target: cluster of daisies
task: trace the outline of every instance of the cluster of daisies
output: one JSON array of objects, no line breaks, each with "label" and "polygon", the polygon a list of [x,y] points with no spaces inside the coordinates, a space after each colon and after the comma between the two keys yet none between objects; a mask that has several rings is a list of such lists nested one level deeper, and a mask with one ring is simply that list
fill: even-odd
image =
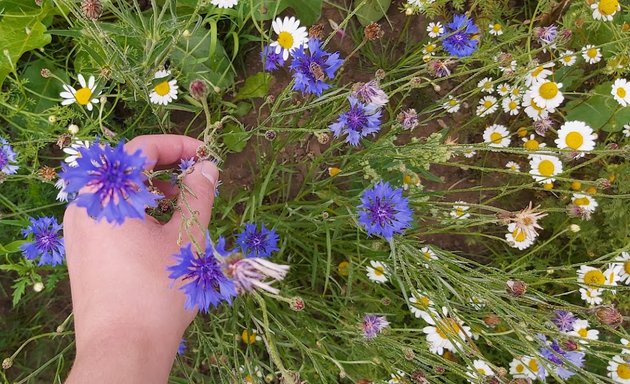
[{"label": "cluster of daisies", "polygon": [[602,295],[607,292],[613,295],[616,294],[615,287],[622,283],[630,286],[630,254],[627,252],[621,252],[605,269],[587,265],[582,265],[577,272],[577,281],[580,287],[579,290],[582,299],[591,306],[601,305],[603,301]]}]

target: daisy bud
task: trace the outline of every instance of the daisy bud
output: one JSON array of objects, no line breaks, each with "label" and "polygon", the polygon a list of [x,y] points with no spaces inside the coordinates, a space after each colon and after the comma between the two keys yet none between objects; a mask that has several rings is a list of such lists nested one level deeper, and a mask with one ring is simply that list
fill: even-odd
[{"label": "daisy bud", "polygon": [[271,374],[267,374],[264,379],[265,383],[272,383],[274,381],[275,377]]},{"label": "daisy bud", "polygon": [[5,358],[2,363],[2,368],[5,370],[11,369],[13,362],[12,358]]},{"label": "daisy bud", "polygon": [[221,92],[221,88],[217,86],[213,86],[213,91],[218,94],[222,93]]},{"label": "daisy bud", "polygon": [[323,212],[322,214],[322,218],[323,220],[327,220],[329,217],[329,216],[328,212]]},{"label": "daisy bud", "polygon": [[183,31],[182,36],[183,37],[187,39],[191,37],[192,35],[192,33],[188,30],[187,29]]},{"label": "daisy bud", "polygon": [[107,97],[105,95],[101,95],[103,96],[100,96],[99,100],[101,104],[105,104],[107,101]]},{"label": "daisy bud", "polygon": [[347,376],[346,372],[344,371],[346,370],[341,370],[339,373],[339,378],[341,379],[345,379]]},{"label": "daisy bud", "polygon": [[205,160],[209,158],[210,152],[207,146],[205,145],[201,145],[201,146],[197,148],[196,153],[197,158],[201,160]]},{"label": "daisy bud", "polygon": [[305,304],[304,300],[301,297],[297,296],[292,298],[290,304],[290,308],[294,311],[298,312],[303,310],[305,308]]},{"label": "daisy bud", "polygon": [[483,319],[484,323],[490,328],[494,328],[498,325],[500,324],[501,320],[496,314],[487,314]]},{"label": "daisy bud", "polygon": [[48,78],[52,75],[51,71],[47,68],[43,68],[42,70],[41,68],[40,75],[44,78]]},{"label": "daisy bud", "polygon": [[57,122],[57,118],[56,115],[50,115],[48,118],[49,123],[51,124],[55,124]]},{"label": "daisy bud", "polygon": [[209,91],[207,84],[204,80],[196,79],[191,82],[189,88],[190,93],[193,98],[200,101],[206,99],[208,95]]},{"label": "daisy bud", "polygon": [[439,375],[444,374],[446,370],[445,367],[439,366],[435,366],[434,368],[434,372]]},{"label": "daisy bud", "polygon": [[433,87],[433,88],[435,92],[439,92],[441,91],[441,87],[439,85],[435,84]]},{"label": "daisy bud", "polygon": [[524,282],[520,280],[509,280],[506,284],[506,289],[507,293],[514,297],[521,297],[526,292],[527,288],[527,284]]},{"label": "daisy bud", "polygon": [[428,384],[429,382],[426,378],[426,377],[425,373],[421,370],[416,370],[411,373],[410,378],[411,382],[415,384]]},{"label": "daisy bud", "polygon": [[65,330],[64,326],[63,325],[59,325],[56,329],[56,333],[58,333],[59,334],[64,332]]},{"label": "daisy bud", "polygon": [[44,284],[41,282],[36,282],[33,286],[33,290],[36,292],[41,292],[44,288]]},{"label": "daisy bud", "polygon": [[377,40],[383,37],[384,33],[384,32],[381,27],[378,23],[373,22],[369,24],[364,28],[364,38],[369,41],[372,41]]},{"label": "daisy bud", "polygon": [[414,10],[410,7],[405,7],[405,14],[406,16],[410,16],[414,14]]},{"label": "daisy bud", "polygon": [[78,133],[79,129],[79,127],[75,124],[70,124],[68,127],[68,132],[72,135],[76,135]]},{"label": "daisy bud", "polygon": [[81,4],[81,10],[84,17],[90,20],[97,20],[102,14],[103,7],[100,0],[83,0]]},{"label": "daisy bud", "polygon": [[616,327],[622,324],[624,320],[622,314],[613,306],[605,306],[599,308],[595,310],[595,314],[602,324],[609,325],[613,327]]},{"label": "daisy bud", "polygon": [[575,224],[571,224],[569,227],[570,230],[574,233],[580,232],[581,228],[579,225]]},{"label": "daisy bud", "polygon": [[273,104],[275,101],[275,96],[273,95],[268,95],[266,98],[266,103],[271,104]]},{"label": "daisy bud", "polygon": [[422,83],[422,79],[419,77],[413,77],[410,81],[410,83],[409,83],[412,88],[419,87]]}]

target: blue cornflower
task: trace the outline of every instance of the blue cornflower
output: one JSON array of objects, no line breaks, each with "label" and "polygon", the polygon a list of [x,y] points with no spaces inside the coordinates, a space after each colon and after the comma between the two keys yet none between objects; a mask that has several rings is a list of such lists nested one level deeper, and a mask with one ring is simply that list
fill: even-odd
[{"label": "blue cornflower", "polygon": [[559,330],[563,332],[569,332],[573,330],[573,325],[576,319],[573,313],[569,311],[561,310],[555,310],[555,316],[553,320],[554,324],[558,327]]},{"label": "blue cornflower", "polygon": [[206,232],[205,253],[196,255],[193,253],[191,244],[181,248],[179,253],[174,256],[178,259],[178,263],[167,268],[171,273],[168,278],[177,279],[183,276],[183,280],[188,282],[180,288],[186,294],[187,298],[185,308],[192,311],[197,305],[201,312],[207,312],[211,305],[216,307],[220,302],[224,301],[231,304],[232,300],[237,294],[236,288],[233,282],[225,276],[215,254],[215,250],[220,251],[211,244],[209,233]]},{"label": "blue cornflower", "polygon": [[146,177],[143,173],[146,160],[139,150],[132,154],[125,153],[122,140],[114,149],[108,144],[95,143],[88,148],[78,148],[80,155],[77,159],[77,167],[71,167],[66,164],[62,164],[63,170],[60,176],[66,184],[64,190],[69,193],[80,192],[75,201],[78,206],[86,208],[89,215],[100,221],[103,217],[109,222],[122,224],[127,217],[134,218],[145,218],[145,207],[155,207],[160,196],[149,192],[144,183]]},{"label": "blue cornflower", "polygon": [[326,79],[333,79],[337,70],[343,65],[343,60],[339,58],[339,52],[329,53],[322,49],[320,40],[311,38],[303,49],[294,50],[293,59],[289,67],[293,71],[295,82],[293,86],[293,90],[298,90],[305,94],[313,94],[320,96],[323,92],[332,86],[325,82]]},{"label": "blue cornflower", "polygon": [[345,141],[355,146],[358,145],[360,139],[376,132],[380,131],[380,123],[381,112],[375,105],[362,103],[355,97],[349,96],[348,99],[351,106],[349,111],[342,113],[339,117],[337,122],[330,125],[329,128],[333,132],[335,137],[340,137],[343,133],[347,135]]},{"label": "blue cornflower", "polygon": [[548,347],[544,347],[540,349],[540,355],[551,363],[550,368],[554,369],[557,375],[564,380],[568,379],[576,373],[569,368],[576,367],[582,367],[584,363],[585,352],[567,351],[561,347],[557,340],[553,340],[551,343],[547,342],[545,337],[539,335],[540,338],[547,343]]},{"label": "blue cornflower", "polygon": [[366,314],[363,319],[361,327],[363,335],[366,339],[373,339],[387,327],[390,325],[385,316],[381,316]]},{"label": "blue cornflower", "polygon": [[39,218],[30,218],[30,225],[21,231],[25,238],[32,234],[32,241],[24,243],[20,247],[25,257],[30,260],[34,260],[40,256],[39,265],[50,265],[54,266],[63,263],[65,252],[64,241],[63,237],[59,233],[62,229],[62,225],[58,223],[54,217],[43,217]]},{"label": "blue cornflower", "polygon": [[393,189],[388,182],[379,182],[373,188],[365,190],[361,197],[361,203],[358,207],[359,213],[359,222],[366,230],[369,236],[374,234],[382,236],[388,240],[392,238],[395,233],[401,233],[411,225],[413,212],[409,207],[408,199],[402,196],[402,188]]},{"label": "blue cornflower", "polygon": [[187,347],[186,346],[186,339],[184,338],[182,338],[178,347],[177,354],[181,356],[182,355],[185,353]]},{"label": "blue cornflower", "polygon": [[444,36],[442,43],[446,51],[450,54],[457,57],[466,57],[472,55],[478,47],[479,40],[477,34],[480,32],[478,27],[465,15],[455,15],[453,20],[454,21],[446,25],[445,32],[441,35]]},{"label": "blue cornflower", "polygon": [[241,248],[244,254],[248,257],[269,257],[272,252],[279,250],[278,245],[278,236],[275,230],[266,228],[263,223],[259,231],[256,224],[250,223],[245,225],[245,229],[238,236],[236,242]]},{"label": "blue cornflower", "polygon": [[0,171],[7,175],[15,174],[19,167],[10,163],[15,163],[16,158],[16,154],[11,146],[5,139],[0,137]]},{"label": "blue cornflower", "polygon": [[276,70],[285,65],[285,61],[281,53],[275,53],[275,49],[266,44],[261,52],[261,59],[264,66],[264,70],[270,72],[271,72]]},{"label": "blue cornflower", "polygon": [[192,170],[192,168],[196,163],[195,159],[196,158],[192,157],[189,159],[182,159],[180,160],[179,169],[182,174],[184,174]]}]

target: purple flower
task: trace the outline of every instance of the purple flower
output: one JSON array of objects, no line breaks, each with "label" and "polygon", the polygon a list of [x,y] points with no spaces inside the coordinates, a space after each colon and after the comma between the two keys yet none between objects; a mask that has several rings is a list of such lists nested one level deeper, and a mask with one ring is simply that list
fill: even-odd
[{"label": "purple flower", "polygon": [[[550,368],[554,369],[557,375],[564,380],[568,379],[576,373],[569,368],[576,367],[582,367],[584,363],[585,352],[567,351],[562,348],[556,340],[554,340],[550,343],[547,342],[548,348],[541,348],[540,351],[541,356],[548,360],[551,364]],[[543,335],[541,338],[545,341],[547,340]]]},{"label": "purple flower", "polygon": [[16,163],[16,154],[11,146],[4,138],[0,137],[0,171],[7,175],[15,174],[19,167],[10,163]]},{"label": "purple flower", "polygon": [[378,81],[372,80],[368,82],[363,84],[359,83],[358,86],[353,87],[353,95],[360,101],[365,104],[372,105],[377,108],[381,108],[387,103],[389,99],[387,95],[380,87]]},{"label": "purple flower", "polygon": [[457,57],[466,57],[472,55],[478,47],[479,39],[478,40],[479,28],[466,15],[455,15],[453,20],[454,21],[446,25],[445,32],[441,35],[444,37],[442,42],[445,50],[450,54]]},{"label": "purple flower", "polygon": [[143,173],[146,160],[139,150],[132,154],[125,153],[122,140],[114,149],[108,144],[95,143],[88,148],[77,148],[80,155],[77,159],[77,167],[71,167],[66,164],[62,164],[63,172],[59,175],[65,182],[64,191],[70,194],[80,192],[75,201],[78,206],[86,208],[89,215],[99,221],[104,218],[109,222],[122,224],[127,217],[144,219],[145,215],[145,207],[155,207],[160,196],[149,192],[145,184],[146,177]]},{"label": "purple flower", "polygon": [[59,233],[62,229],[62,225],[58,223],[54,217],[43,217],[39,218],[30,218],[30,223],[28,227],[24,228],[21,232],[24,237],[32,236],[32,241],[24,243],[20,247],[25,257],[29,260],[34,260],[38,257],[40,257],[38,265],[50,265],[54,266],[63,263],[65,252],[64,241],[63,237]]},{"label": "purple flower", "polygon": [[339,58],[339,52],[331,53],[327,52],[322,49],[320,40],[311,38],[303,49],[294,50],[293,59],[289,67],[293,72],[295,82],[292,89],[301,91],[304,94],[314,94],[319,96],[327,89],[331,87],[325,80],[329,79],[333,79],[337,70],[343,64],[343,60]]},{"label": "purple flower", "polygon": [[283,58],[281,53],[275,53],[275,49],[266,44],[261,52],[261,59],[263,63],[265,71],[271,72],[276,70],[285,65],[285,61]]},{"label": "purple flower", "polygon": [[192,245],[190,244],[181,248],[179,253],[174,255],[179,263],[167,268],[171,273],[168,277],[174,280],[183,277],[183,280],[188,282],[180,288],[186,294],[187,298],[185,308],[192,311],[197,305],[201,312],[208,312],[210,306],[217,306],[223,301],[227,302],[231,304],[232,300],[237,294],[235,284],[223,274],[220,264],[215,255],[215,249],[211,243],[209,233],[206,233],[205,251],[202,255],[192,251]]},{"label": "purple flower", "polygon": [[381,316],[373,315],[366,314],[363,319],[362,326],[362,330],[363,334],[366,339],[372,339],[376,337],[384,328],[388,327],[390,323],[387,320],[385,316]]},{"label": "purple flower", "polygon": [[192,170],[192,168],[196,163],[196,162],[193,156],[189,159],[181,159],[179,166],[179,169],[182,174],[186,173]]},{"label": "purple flower", "polygon": [[553,320],[554,324],[557,326],[560,331],[565,332],[569,332],[573,330],[573,325],[576,319],[573,313],[568,311],[562,310],[555,310],[555,316]]},{"label": "purple flower", "polygon": [[244,254],[248,257],[269,257],[272,252],[279,250],[278,245],[278,236],[274,229],[268,230],[263,223],[258,231],[257,225],[252,223],[248,223],[243,231],[238,236],[237,243],[241,248]]},{"label": "purple flower", "polygon": [[552,24],[552,25],[544,27],[539,27],[534,30],[535,35],[538,39],[541,45],[551,45],[556,38],[558,33],[558,29],[556,25]]},{"label": "purple flower", "polygon": [[348,99],[351,105],[350,110],[341,114],[336,122],[329,126],[335,137],[339,137],[344,134],[347,135],[345,141],[355,146],[359,144],[360,139],[369,135],[374,134],[380,130],[380,123],[381,111],[377,109],[374,105],[367,105],[359,101],[355,97],[349,96]]},{"label": "purple flower", "polygon": [[186,341],[183,337],[180,341],[180,345],[179,343],[177,354],[181,356],[182,355],[183,355],[186,349]]},{"label": "purple flower", "polygon": [[411,108],[402,111],[398,116],[397,119],[402,125],[403,129],[410,130],[414,129],[419,123],[417,113],[415,109]]},{"label": "purple flower", "polygon": [[361,197],[361,203],[358,207],[359,213],[359,222],[366,230],[369,236],[374,234],[382,236],[388,240],[392,238],[395,233],[402,233],[405,229],[410,227],[413,213],[409,206],[408,199],[402,196],[402,188],[394,189],[388,183],[379,182],[373,188],[365,190]]}]

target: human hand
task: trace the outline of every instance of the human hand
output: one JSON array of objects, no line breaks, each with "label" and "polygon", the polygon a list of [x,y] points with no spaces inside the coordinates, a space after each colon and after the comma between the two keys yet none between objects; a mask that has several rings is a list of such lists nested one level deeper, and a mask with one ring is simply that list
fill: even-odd
[{"label": "human hand", "polygon": [[[184,235],[182,245],[194,240],[203,246],[205,232],[210,220],[218,174],[217,166],[208,161],[197,162],[191,173],[184,177],[186,204],[179,203],[169,223],[161,224],[149,216],[144,220],[128,219],[121,225],[111,225],[104,220],[97,222],[88,216],[85,209],[70,203],[64,217],[64,231],[67,261],[71,284],[77,356],[67,383],[81,383],[166,382],[181,338],[197,312],[184,310],[185,295],[168,277],[167,267],[175,263],[173,255],[179,251],[178,239],[182,222],[190,219],[196,211],[198,227]],[[125,150],[131,154],[140,148],[147,159],[148,169],[169,167],[194,156],[202,142],[186,136],[170,135],[139,136],[125,145]],[[167,196],[179,192],[176,188],[159,185]]]}]

